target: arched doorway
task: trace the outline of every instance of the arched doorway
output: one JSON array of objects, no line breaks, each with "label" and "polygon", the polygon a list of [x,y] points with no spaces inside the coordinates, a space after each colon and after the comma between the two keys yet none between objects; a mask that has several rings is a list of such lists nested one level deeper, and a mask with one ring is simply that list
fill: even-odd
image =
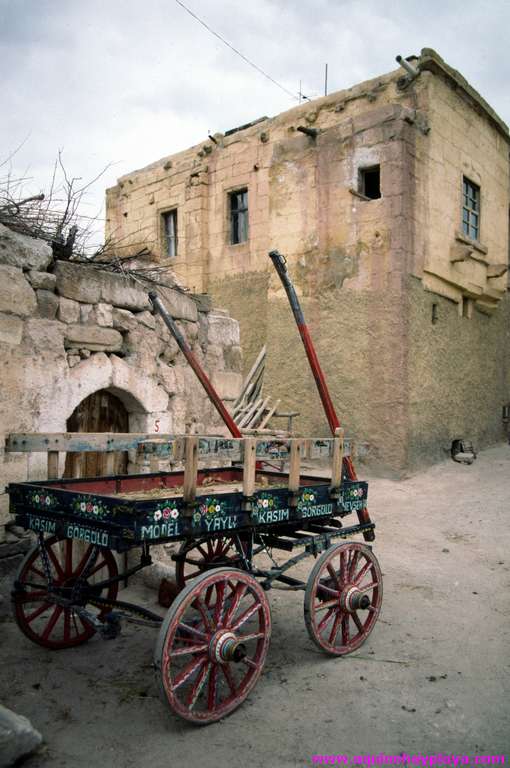
[{"label": "arched doorway", "polygon": [[[76,408],[67,421],[67,432],[116,432],[125,433],[129,432],[129,416],[125,406],[119,398],[107,390],[100,390],[85,398]],[[128,458],[127,451],[114,453],[112,461],[111,454],[100,452],[68,453],[66,459],[64,477],[91,477],[109,474],[126,474]],[[108,456],[110,455],[110,460],[107,466]]]}]

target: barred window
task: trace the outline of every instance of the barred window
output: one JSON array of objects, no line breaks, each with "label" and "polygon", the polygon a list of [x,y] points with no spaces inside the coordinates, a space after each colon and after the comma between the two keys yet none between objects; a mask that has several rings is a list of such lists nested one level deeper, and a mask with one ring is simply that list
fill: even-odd
[{"label": "barred window", "polygon": [[242,189],[229,194],[230,208],[230,240],[231,244],[237,244],[242,243],[248,240],[248,193],[247,189]]},{"label": "barred window", "polygon": [[177,209],[172,210],[162,214],[165,240],[166,254],[168,258],[173,258],[177,256]]},{"label": "barred window", "polygon": [[463,177],[463,196],[462,219],[462,230],[465,235],[473,240],[479,240],[480,208],[480,187],[475,184],[465,177]]}]

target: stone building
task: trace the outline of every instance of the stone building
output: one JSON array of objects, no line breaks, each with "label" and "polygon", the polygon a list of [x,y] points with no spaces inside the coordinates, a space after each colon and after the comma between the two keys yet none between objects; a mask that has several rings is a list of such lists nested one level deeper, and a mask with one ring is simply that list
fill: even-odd
[{"label": "stone building", "polygon": [[509,305],[507,291],[509,191],[509,134],[507,126],[465,79],[429,48],[410,58],[398,70],[268,118],[211,137],[205,142],[122,177],[107,193],[107,235],[129,252],[145,244],[193,290],[207,292],[239,321],[246,369],[265,342],[268,346],[266,389],[282,399],[286,410],[299,410],[298,431],[323,435],[327,429],[315,388],[281,287],[266,254],[275,247],[286,256],[337,407],[348,432],[366,443],[376,463],[400,470],[441,459],[455,438],[465,437],[482,446],[503,438],[502,408],[510,399],[509,358]]},{"label": "stone building", "polygon": [[[5,536],[5,523],[9,521],[7,483],[47,477],[47,455],[40,453],[5,453],[5,435],[17,432],[98,432],[223,433],[224,428],[161,318],[151,314],[147,291],[140,283],[95,267],[54,260],[49,244],[13,232],[0,224],[0,544]],[[215,310],[207,297],[190,295],[170,286],[157,289],[227,405],[238,396],[242,381],[238,323],[223,310]],[[100,457],[88,454],[75,457],[61,455],[60,473],[71,477],[106,473]],[[115,472],[144,470],[137,463],[137,455],[117,455]]]}]

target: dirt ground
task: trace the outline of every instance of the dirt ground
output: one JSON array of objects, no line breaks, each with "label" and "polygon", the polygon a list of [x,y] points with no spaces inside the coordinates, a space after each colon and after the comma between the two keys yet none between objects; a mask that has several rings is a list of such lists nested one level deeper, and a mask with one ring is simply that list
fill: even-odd
[{"label": "dirt ground", "polygon": [[[385,577],[382,615],[365,645],[352,655],[338,660],[321,654],[308,638],[303,618],[303,593],[270,592],[273,632],[265,673],[244,705],[221,723],[198,729],[175,718],[159,698],[151,665],[157,630],[125,624],[122,636],[113,642],[95,638],[80,649],[52,653],[32,644],[21,635],[10,618],[0,624],[0,699],[9,707],[28,717],[47,742],[42,753],[29,759],[28,768],[137,767],[198,766],[252,766],[258,768],[312,765],[311,754],[421,753],[492,754],[510,753],[510,546],[510,446],[501,445],[483,452],[471,467],[447,462],[400,482],[372,478],[369,490],[370,511],[378,526],[375,549]],[[310,558],[299,569],[304,575],[313,563]],[[154,602],[154,593],[148,592],[146,600]]]}]

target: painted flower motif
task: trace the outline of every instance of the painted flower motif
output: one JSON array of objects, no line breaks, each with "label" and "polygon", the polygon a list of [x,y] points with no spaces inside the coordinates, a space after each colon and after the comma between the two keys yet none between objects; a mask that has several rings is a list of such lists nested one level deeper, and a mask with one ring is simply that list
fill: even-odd
[{"label": "painted flower motif", "polygon": [[179,515],[179,512],[177,508],[175,508],[171,510],[170,514],[172,518],[172,519],[176,519]]},{"label": "painted flower motif", "polygon": [[162,516],[162,513],[159,509],[154,512],[154,519],[156,522],[160,520]]}]

